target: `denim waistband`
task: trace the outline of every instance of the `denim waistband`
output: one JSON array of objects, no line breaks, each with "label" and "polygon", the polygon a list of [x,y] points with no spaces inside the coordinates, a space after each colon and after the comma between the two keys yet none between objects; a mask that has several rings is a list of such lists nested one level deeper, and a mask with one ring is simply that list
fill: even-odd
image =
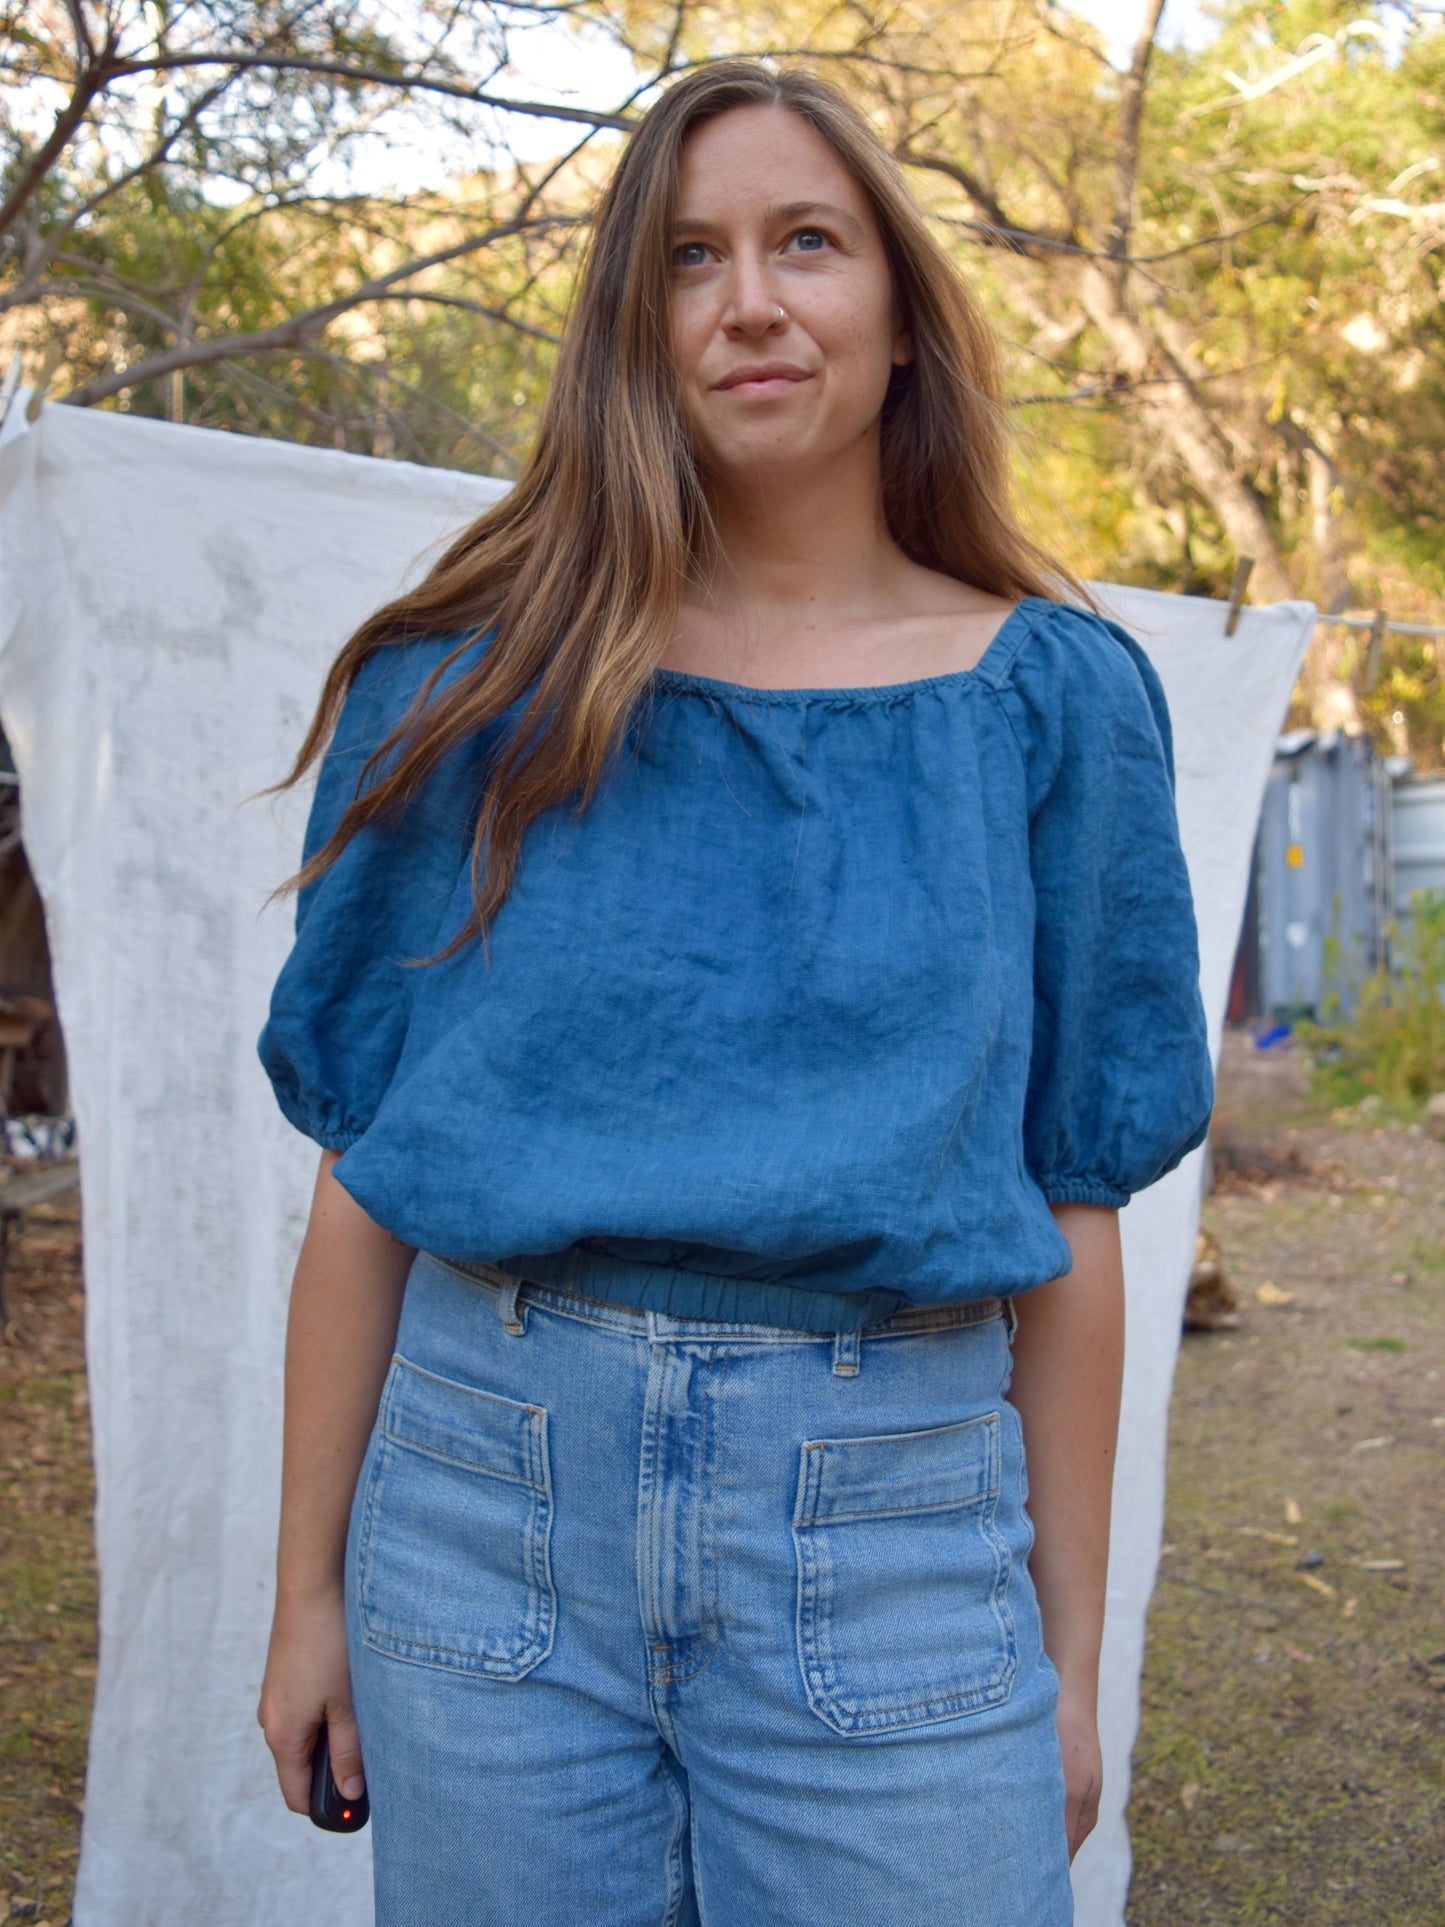
[{"label": "denim waistband", "polygon": [[423,1251],[428,1261],[467,1279],[495,1296],[499,1314],[509,1332],[525,1330],[525,1306],[535,1304],[572,1319],[654,1340],[717,1339],[758,1343],[820,1342],[835,1345],[954,1330],[1007,1317],[1011,1336],[1018,1323],[1012,1298],[996,1296],[938,1304],[905,1307],[881,1322],[849,1331],[805,1329],[758,1323],[739,1323],[703,1318],[685,1318],[585,1295],[521,1277],[495,1264],[454,1259]]}]

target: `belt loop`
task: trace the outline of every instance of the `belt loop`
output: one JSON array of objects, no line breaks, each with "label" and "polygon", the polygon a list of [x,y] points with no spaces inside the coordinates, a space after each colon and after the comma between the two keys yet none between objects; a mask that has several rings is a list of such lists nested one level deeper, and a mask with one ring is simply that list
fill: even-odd
[{"label": "belt loop", "polygon": [[519,1303],[519,1293],[523,1281],[510,1275],[504,1275],[504,1282],[499,1283],[498,1312],[506,1332],[510,1335],[522,1335],[526,1328],[526,1307]]},{"label": "belt loop", "polygon": [[860,1370],[861,1348],[861,1335],[857,1329],[835,1331],[834,1341],[833,1374],[840,1376],[857,1376]]},{"label": "belt loop", "polygon": [[1012,1293],[1004,1297],[1003,1306],[1009,1325],[1008,1339],[1011,1345],[1018,1328],[1018,1316]]}]

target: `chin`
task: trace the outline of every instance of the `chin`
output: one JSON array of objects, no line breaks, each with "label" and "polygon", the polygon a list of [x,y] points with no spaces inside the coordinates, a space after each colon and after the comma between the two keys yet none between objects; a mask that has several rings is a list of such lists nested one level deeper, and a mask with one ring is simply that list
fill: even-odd
[{"label": "chin", "polygon": [[775,418],[747,425],[723,441],[699,442],[698,446],[705,449],[708,462],[720,468],[734,468],[765,461],[784,467],[830,459],[842,455],[847,444],[830,442],[827,447],[819,446],[808,433],[806,424],[781,421]]}]

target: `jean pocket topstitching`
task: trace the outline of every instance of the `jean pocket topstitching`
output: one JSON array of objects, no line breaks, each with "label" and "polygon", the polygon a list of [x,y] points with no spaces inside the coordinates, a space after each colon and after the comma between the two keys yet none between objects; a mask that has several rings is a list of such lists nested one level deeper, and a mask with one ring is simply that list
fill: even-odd
[{"label": "jean pocket topstitching", "polygon": [[1018,1640],[1008,1595],[1012,1553],[997,1523],[1001,1483],[1001,1413],[991,1411],[955,1424],[917,1432],[809,1442],[802,1447],[793,1529],[797,1568],[797,1645],[806,1696],[814,1713],[840,1734],[863,1734],[955,1718],[1006,1702],[1018,1668]]},{"label": "jean pocket topstitching", "polygon": [[553,1506],[545,1410],[437,1376],[396,1355],[383,1391],[360,1513],[356,1571],[359,1621],[365,1644],[378,1651],[421,1664],[512,1680],[523,1678],[552,1650],[557,1601],[549,1564]]}]

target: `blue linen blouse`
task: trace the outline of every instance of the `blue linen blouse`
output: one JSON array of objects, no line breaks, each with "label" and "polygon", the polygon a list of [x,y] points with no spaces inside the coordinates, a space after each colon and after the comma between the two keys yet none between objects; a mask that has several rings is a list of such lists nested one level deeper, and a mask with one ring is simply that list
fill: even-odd
[{"label": "blue linen blouse", "polygon": [[[815,1330],[859,1327],[911,1305],[1015,1293],[1072,1269],[1050,1201],[1122,1206],[1205,1139],[1214,1100],[1191,890],[1177,830],[1171,722],[1157,671],[1126,629],[1077,607],[1031,596],[1016,606],[974,668],[879,687],[767,689],[656,669],[591,806],[550,810],[529,826],[514,887],[490,928],[491,963],[475,941],[441,965],[403,966],[443,947],[468,915],[470,841],[489,764],[522,703],[451,751],[398,822],[367,827],[297,900],[295,943],[277,979],[258,1051],[285,1116],[319,1145],[343,1150],[334,1175],[372,1218],[409,1245],[646,1309]],[[307,857],[329,836],[370,754],[459,636],[386,645],[356,675],[320,770],[304,844]],[[492,640],[484,635],[445,674],[460,674]]]}]

